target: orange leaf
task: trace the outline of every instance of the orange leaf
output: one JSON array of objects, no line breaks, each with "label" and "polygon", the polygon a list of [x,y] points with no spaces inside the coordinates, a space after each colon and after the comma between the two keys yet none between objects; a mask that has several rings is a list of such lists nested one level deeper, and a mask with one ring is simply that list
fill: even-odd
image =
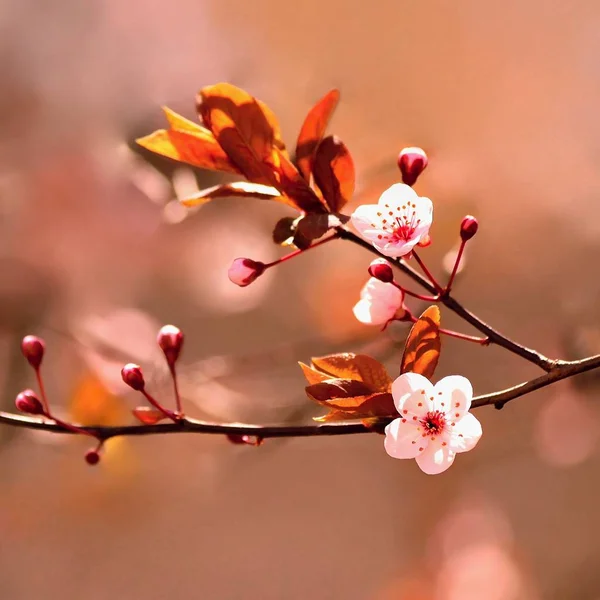
[{"label": "orange leaf", "polygon": [[380,362],[367,355],[348,353],[339,353],[311,359],[314,367],[330,376],[351,379],[364,382],[373,391],[390,391],[392,381],[385,368]]},{"label": "orange leaf", "polygon": [[298,138],[296,148],[296,160],[298,168],[304,179],[308,181],[312,172],[314,156],[318,146],[324,134],[331,116],[337,105],[340,97],[339,91],[335,89],[331,90],[316,103],[307,115],[301,128]]},{"label": "orange leaf", "polygon": [[328,205],[332,212],[338,212],[351,198],[354,192],[355,184],[355,170],[352,158],[346,146],[336,136],[328,136],[319,144],[314,158],[313,173],[315,183],[321,191]]},{"label": "orange leaf", "polygon": [[228,184],[219,185],[199,191],[199,192],[180,201],[184,206],[190,207],[202,205],[216,198],[235,197],[241,197],[278,200],[281,196],[278,190],[270,186],[241,181]]},{"label": "orange leaf", "polygon": [[266,118],[273,130],[273,142],[275,147],[284,152],[285,152],[285,144],[282,138],[281,129],[278,118],[269,106],[260,100],[256,99],[257,102],[264,114]]},{"label": "orange leaf", "polygon": [[151,407],[143,406],[139,406],[132,410],[133,415],[142,423],[146,425],[152,425],[157,423],[166,418],[166,416],[162,412]]},{"label": "orange leaf", "polygon": [[241,173],[231,162],[208,130],[201,130],[197,132],[161,129],[136,140],[137,144],[159,155],[200,168],[235,173]]},{"label": "orange leaf", "polygon": [[303,363],[299,361],[299,364],[309,384],[316,384],[331,378],[329,374],[322,373]]},{"label": "orange leaf", "polygon": [[405,348],[401,363],[401,373],[414,372],[431,379],[433,375],[439,359],[441,344],[439,329],[440,323],[440,312],[437,306],[433,305],[426,309],[412,327],[406,341]]}]

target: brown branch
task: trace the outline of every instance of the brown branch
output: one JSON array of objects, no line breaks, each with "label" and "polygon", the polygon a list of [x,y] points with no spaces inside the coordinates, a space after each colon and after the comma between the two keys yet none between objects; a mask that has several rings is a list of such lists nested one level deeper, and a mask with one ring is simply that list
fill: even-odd
[{"label": "brown branch", "polygon": [[[486,335],[490,342],[498,345],[538,366],[547,372],[551,371],[557,362],[532,349],[526,347],[512,340],[490,326],[464,307],[453,297],[449,294],[442,294],[438,301],[451,310],[482,333]],[[362,247],[374,254],[387,260],[432,294],[437,294],[438,290],[424,277],[410,266],[402,259],[392,259],[382,254],[373,246],[346,228],[341,227],[337,229],[340,238],[345,239]]]},{"label": "brown branch", "polygon": [[[119,436],[135,436],[176,433],[196,433],[241,436],[254,436],[265,439],[270,438],[325,436],[380,432],[392,419],[381,419],[375,427],[369,427],[359,422],[328,424],[292,425],[258,425],[238,423],[220,424],[202,421],[186,417],[178,422],[170,422],[150,425],[112,426],[80,426],[83,430],[103,440]],[[510,401],[560,380],[600,367],[600,354],[578,361],[558,361],[551,371],[537,378],[504,390],[474,398],[472,404],[472,409],[490,405],[500,408]],[[28,417],[4,412],[0,412],[0,423],[13,426],[45,431],[54,433],[71,434],[75,433],[52,421]]]}]

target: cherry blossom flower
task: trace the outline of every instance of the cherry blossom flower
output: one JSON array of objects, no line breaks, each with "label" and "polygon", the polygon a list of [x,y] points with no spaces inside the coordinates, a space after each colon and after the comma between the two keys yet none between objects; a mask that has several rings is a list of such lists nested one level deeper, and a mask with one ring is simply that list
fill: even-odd
[{"label": "cherry blossom flower", "polygon": [[358,320],[362,323],[370,325],[385,325],[399,313],[404,314],[403,301],[403,292],[390,283],[385,283],[373,277],[367,281],[360,294],[360,299],[353,309],[354,314]]},{"label": "cherry blossom flower", "polygon": [[419,374],[409,372],[401,375],[392,383],[392,393],[395,405],[401,415],[386,427],[384,445],[387,453],[394,458],[405,459],[414,457],[421,470],[428,474],[438,474],[448,469],[452,464],[457,453],[468,451],[475,447],[482,434],[481,424],[473,414],[469,412],[473,393],[471,383],[463,376],[449,376],[442,379],[434,386],[428,379]]},{"label": "cherry blossom flower", "polygon": [[432,222],[433,204],[429,198],[421,197],[410,187],[405,184],[394,184],[382,194],[377,205],[361,205],[354,212],[351,217],[354,226],[365,240],[371,243],[383,254],[390,257],[399,257],[407,255],[421,240],[425,241]]}]

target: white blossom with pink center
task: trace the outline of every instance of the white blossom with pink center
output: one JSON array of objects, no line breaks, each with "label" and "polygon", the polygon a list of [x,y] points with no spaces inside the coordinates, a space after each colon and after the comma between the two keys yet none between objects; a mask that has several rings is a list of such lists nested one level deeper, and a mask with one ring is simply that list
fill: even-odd
[{"label": "white blossom with pink center", "polygon": [[448,469],[452,464],[457,453],[465,452],[474,448],[482,434],[482,427],[477,418],[469,411],[473,393],[471,383],[463,376],[449,376],[441,379],[435,386],[426,378],[419,374],[409,372],[401,375],[392,383],[392,393],[395,405],[400,415],[385,428],[385,451],[394,458],[404,459],[415,458],[420,469],[428,474],[438,474]]},{"label": "white blossom with pink center", "polygon": [[362,323],[370,325],[385,325],[399,313],[404,314],[403,303],[403,292],[390,283],[385,283],[373,277],[367,281],[360,294],[360,299],[353,309],[354,314],[358,320]]},{"label": "white blossom with pink center", "polygon": [[407,255],[421,240],[425,240],[432,222],[433,204],[429,198],[421,197],[410,187],[404,184],[394,184],[382,194],[377,205],[361,205],[354,212],[351,217],[354,226],[363,238],[373,244],[375,248],[385,255],[391,257],[399,257]]}]

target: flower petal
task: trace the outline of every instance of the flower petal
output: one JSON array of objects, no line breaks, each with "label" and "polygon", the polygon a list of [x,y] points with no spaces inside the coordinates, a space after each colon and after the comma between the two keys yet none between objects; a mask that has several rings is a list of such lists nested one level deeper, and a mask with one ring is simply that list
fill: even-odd
[{"label": "flower petal", "polygon": [[361,299],[368,299],[377,298],[382,300],[389,305],[394,305],[399,308],[402,304],[403,300],[403,292],[390,283],[385,283],[373,277],[370,278],[362,289],[360,295]]},{"label": "flower petal", "polygon": [[433,391],[434,401],[434,409],[446,413],[449,420],[455,422],[462,418],[469,410],[473,393],[472,385],[468,379],[459,375],[443,377],[435,386]]},{"label": "flower petal", "polygon": [[409,202],[416,202],[419,197],[415,190],[411,187],[402,183],[398,183],[391,186],[380,195],[379,202],[379,207],[387,205],[393,209]]},{"label": "flower petal", "polygon": [[451,450],[457,453],[467,452],[475,447],[482,435],[482,426],[476,417],[471,413],[467,413],[463,418],[456,422],[456,425],[450,428],[450,435],[445,438]]},{"label": "flower petal", "polygon": [[377,236],[382,234],[384,228],[380,211],[378,205],[361,205],[351,214],[351,220],[353,225],[362,236],[370,241],[375,241],[379,239]]},{"label": "flower petal", "polygon": [[395,405],[400,414],[408,414],[421,418],[428,412],[432,410],[433,406],[430,399],[433,394],[434,387],[428,379],[418,373],[408,372],[399,376],[392,384],[392,393]]},{"label": "flower petal", "polygon": [[422,427],[416,424],[411,420],[400,418],[391,422],[385,429],[386,436],[384,442],[384,446],[386,451],[391,457],[399,459],[405,459],[414,458],[426,449],[429,442],[429,438],[422,438]]},{"label": "flower petal", "polygon": [[401,243],[396,241],[390,242],[385,239],[372,241],[373,245],[383,254],[392,258],[396,258],[404,256],[411,252],[420,239],[420,237],[414,237],[409,241]]},{"label": "flower petal", "polygon": [[394,317],[397,309],[386,304],[368,299],[361,299],[353,308],[353,312],[358,321],[364,324],[371,325],[382,325]]},{"label": "flower petal", "polygon": [[456,454],[448,445],[442,446],[439,439],[431,442],[420,455],[416,456],[416,462],[423,472],[431,475],[440,473],[448,469],[454,461]]}]

